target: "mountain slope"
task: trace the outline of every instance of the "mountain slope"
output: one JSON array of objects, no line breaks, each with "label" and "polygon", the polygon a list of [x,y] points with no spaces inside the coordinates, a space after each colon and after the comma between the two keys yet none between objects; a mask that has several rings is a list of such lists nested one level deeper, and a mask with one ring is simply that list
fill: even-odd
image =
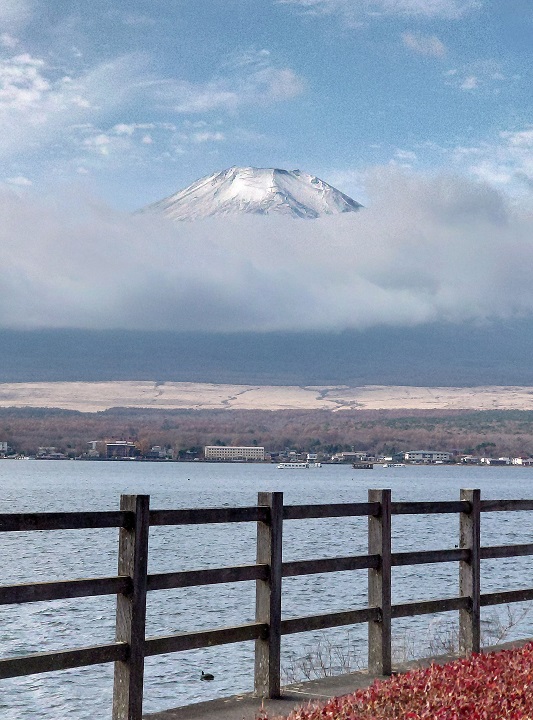
[{"label": "mountain slope", "polygon": [[191,220],[213,216],[249,213],[263,215],[273,213],[299,218],[313,219],[326,215],[357,211],[361,205],[320,179],[297,170],[291,171],[276,169],[232,167],[199,180],[183,190],[146,208],[149,212],[161,212],[171,220]]},{"label": "mountain slope", "polygon": [[402,385],[436,387],[464,387],[484,385],[533,386],[533,321],[529,319],[503,321],[485,326],[462,325],[458,326],[436,323],[409,328],[385,327],[338,333],[317,332],[225,333],[108,330],[104,331],[76,330],[42,330],[28,331],[0,330],[0,383],[23,382],[137,380],[266,385]]}]

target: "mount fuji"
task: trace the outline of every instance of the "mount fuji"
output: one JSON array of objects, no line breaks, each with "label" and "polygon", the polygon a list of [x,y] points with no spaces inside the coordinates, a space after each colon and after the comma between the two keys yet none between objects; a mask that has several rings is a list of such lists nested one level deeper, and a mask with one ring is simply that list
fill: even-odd
[{"label": "mount fuji", "polygon": [[362,205],[320,179],[299,170],[290,170],[244,167],[232,167],[198,180],[183,190],[147,207],[143,212],[157,212],[174,221],[193,220],[214,216],[224,216],[238,214],[279,214],[296,218],[314,219],[323,216],[358,211]]}]

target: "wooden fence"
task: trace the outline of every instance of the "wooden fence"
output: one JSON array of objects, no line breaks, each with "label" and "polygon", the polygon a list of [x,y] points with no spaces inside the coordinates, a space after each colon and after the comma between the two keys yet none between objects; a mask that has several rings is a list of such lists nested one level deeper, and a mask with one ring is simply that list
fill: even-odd
[{"label": "wooden fence", "polygon": [[[479,490],[461,490],[459,501],[433,502],[391,502],[391,490],[369,490],[367,503],[284,506],[282,493],[259,493],[257,506],[232,508],[149,510],[149,495],[122,495],[119,512],[0,514],[0,532],[119,527],[118,576],[4,586],[0,587],[0,605],[112,594],[117,596],[116,617],[116,639],[114,643],[0,659],[0,679],[111,662],[115,664],[112,720],[142,720],[144,658],[149,656],[249,640],[255,640],[255,692],[266,697],[280,696],[280,651],[282,635],[368,622],[368,664],[371,674],[391,674],[391,619],[448,611],[458,611],[460,647],[465,654],[480,650],[480,607],[533,599],[533,588],[480,594],[480,559],[533,555],[533,544],[480,547],[480,518],[482,512],[533,511],[533,500],[481,500]],[[146,598],[148,591],[245,581],[256,580],[256,622],[236,626],[145,638]],[[253,522],[257,524],[257,562],[251,565],[155,574],[147,574],[149,527],[158,526]],[[312,616],[283,619],[281,613],[282,577],[360,569],[368,569],[368,607]],[[353,516],[368,516],[368,555],[286,562],[282,558],[284,521]],[[458,548],[450,549],[391,553],[391,515],[395,515],[458,513],[460,520]],[[458,597],[391,604],[391,567],[446,562],[459,562]]]}]

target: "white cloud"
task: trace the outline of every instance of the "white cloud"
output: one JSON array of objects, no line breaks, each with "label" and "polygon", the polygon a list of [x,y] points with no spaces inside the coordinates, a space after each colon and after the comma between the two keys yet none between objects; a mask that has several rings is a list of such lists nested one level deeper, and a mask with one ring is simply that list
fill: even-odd
[{"label": "white cloud", "polygon": [[120,123],[116,124],[111,128],[111,132],[117,135],[125,135],[131,137],[139,130],[142,131],[151,130],[149,131],[160,130],[171,132],[175,132],[177,129],[175,125],[171,123],[152,122],[150,123]]},{"label": "white cloud", "polygon": [[7,178],[6,183],[16,186],[23,187],[27,187],[33,185],[32,181],[26,177],[20,175],[15,177]]},{"label": "white cloud", "polygon": [[218,75],[208,81],[195,83],[184,80],[167,80],[158,85],[161,101],[178,113],[183,114],[205,113],[217,110],[232,112],[242,106],[253,105],[266,105],[292,99],[304,92],[305,82],[290,68],[276,67],[272,62],[269,50],[240,52],[223,65]]},{"label": "white cloud", "polygon": [[500,133],[500,137],[507,142],[510,147],[517,148],[525,148],[529,150],[533,150],[533,127],[526,128],[528,129],[517,131],[504,131]]},{"label": "white cloud", "polygon": [[460,86],[461,90],[472,90],[477,89],[479,84],[479,80],[477,76],[473,75],[469,75],[463,80]]},{"label": "white cloud", "polygon": [[5,48],[12,49],[16,47],[19,43],[18,39],[8,33],[2,33],[0,36],[0,45]]},{"label": "white cloud", "polygon": [[30,19],[32,12],[34,3],[30,0],[0,0],[0,30],[5,29],[9,34],[21,27]]},{"label": "white cloud", "polygon": [[398,164],[402,167],[409,168],[417,161],[417,156],[415,152],[407,150],[399,149],[395,149],[394,156],[391,162],[394,164]]},{"label": "white cloud", "polygon": [[84,144],[87,147],[95,149],[97,152],[103,155],[109,155],[109,147],[112,143],[112,139],[110,136],[103,133],[99,134],[85,139]]},{"label": "white cloud", "polygon": [[448,19],[457,19],[472,11],[482,8],[482,2],[478,0],[276,0],[280,4],[293,5],[299,7],[309,14],[320,15],[339,15],[350,24],[356,24],[370,17],[400,15],[435,19],[439,18]]},{"label": "white cloud", "polygon": [[476,146],[455,148],[453,155],[453,161],[462,171],[466,171],[480,180],[502,188],[516,198],[527,198],[533,186],[533,125],[524,128],[510,131],[501,131],[493,141],[488,140]]},{"label": "white cloud", "polygon": [[446,84],[453,86],[465,91],[479,90],[483,90],[490,93],[497,92],[503,83],[513,82],[516,78],[508,78],[502,70],[501,62],[491,59],[477,61],[461,67],[448,69],[444,74]]},{"label": "white cloud", "polygon": [[[207,220],[175,227],[153,216],[127,216],[90,202],[72,198],[48,204],[35,197],[23,197],[0,187],[0,244],[3,249],[3,273],[0,288],[0,327],[62,327],[239,330],[363,328],[378,324],[409,325],[430,321],[457,321],[533,314],[533,290],[529,276],[533,261],[533,220],[510,208],[503,196],[486,185],[458,178],[415,175],[389,168],[376,171],[368,180],[368,209],[313,221],[293,221],[278,217],[245,217]],[[110,250],[121,263],[109,262]]]},{"label": "white cloud", "polygon": [[446,46],[443,43],[437,36],[433,35],[429,36],[418,33],[406,32],[402,34],[402,39],[405,46],[417,53],[428,56],[437,57],[444,57],[447,52]]},{"label": "white cloud", "polygon": [[221,142],[226,139],[225,135],[221,131],[213,132],[206,131],[202,132],[193,133],[192,138],[193,142],[200,144],[207,142]]},{"label": "white cloud", "polygon": [[106,117],[139,91],[139,80],[143,71],[142,60],[131,55],[96,65],[84,73],[76,75],[61,75],[57,68],[51,67],[42,59],[27,53],[23,53],[0,60],[0,158],[4,160],[13,155],[23,156],[25,152],[51,143],[60,138],[65,148],[72,139],[72,130]]},{"label": "white cloud", "polygon": [[121,123],[114,126],[112,130],[118,135],[123,135],[132,136],[134,132],[137,127],[136,124],[127,124]]},{"label": "white cloud", "polygon": [[[81,71],[70,67],[68,72],[17,45],[17,52],[0,52],[0,158],[6,175],[16,175],[21,170],[35,172],[35,159],[42,166],[50,159],[56,172],[61,174],[66,163],[74,172],[76,167],[95,167],[103,163],[110,168],[112,159],[125,167],[128,155],[133,166],[145,163],[149,155],[173,152],[178,139],[178,125],[167,121],[177,114],[230,113],[244,106],[264,106],[290,99],[303,92],[304,82],[289,68],[276,66],[267,50],[236,53],[219,70],[216,76],[204,82],[193,83],[187,80],[162,79],[151,72],[149,58],[141,55],[127,55],[86,67]],[[227,136],[216,123],[201,119],[192,125],[182,140],[197,145],[223,142]],[[129,120],[134,106],[143,109],[141,119],[151,120],[156,115],[166,114],[165,121],[139,122]],[[9,164],[15,157],[18,163],[9,170]],[[121,116],[129,119],[121,123]]]}]

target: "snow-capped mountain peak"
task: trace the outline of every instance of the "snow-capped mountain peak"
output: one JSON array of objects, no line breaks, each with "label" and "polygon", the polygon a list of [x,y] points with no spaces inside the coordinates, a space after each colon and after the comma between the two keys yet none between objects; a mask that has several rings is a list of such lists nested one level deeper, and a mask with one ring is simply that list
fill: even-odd
[{"label": "snow-capped mountain peak", "polygon": [[192,220],[214,216],[249,213],[263,215],[273,213],[299,218],[310,218],[356,211],[363,206],[318,178],[297,170],[290,171],[279,169],[244,167],[232,167],[203,178],[181,191],[148,207],[148,211],[160,212],[171,220]]}]

